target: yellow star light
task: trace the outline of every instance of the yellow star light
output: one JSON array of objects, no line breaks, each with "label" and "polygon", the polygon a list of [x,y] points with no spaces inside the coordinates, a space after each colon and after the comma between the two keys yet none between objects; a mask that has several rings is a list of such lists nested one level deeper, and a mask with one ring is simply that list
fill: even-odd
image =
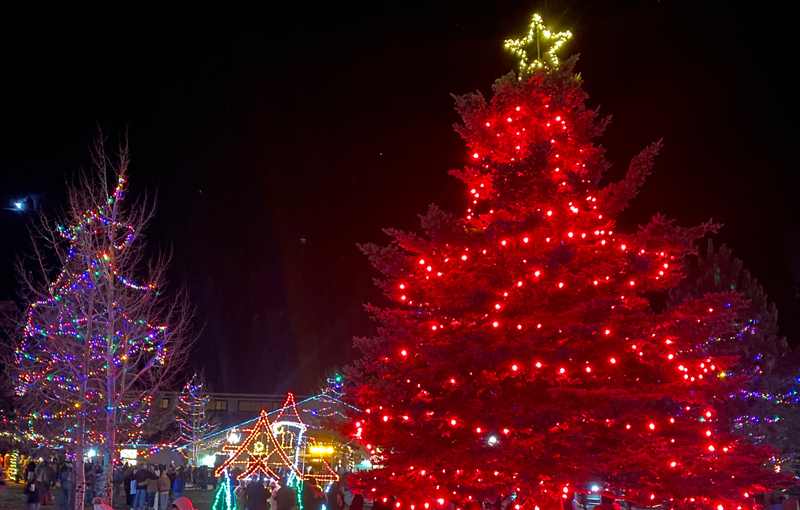
[{"label": "yellow star light", "polygon": [[[528,35],[521,39],[510,39],[505,41],[505,47],[520,57],[520,69],[524,72],[530,72],[545,67],[556,69],[559,64],[556,52],[572,35],[570,31],[554,33],[545,27],[542,19],[538,14],[534,14]],[[530,45],[535,45],[535,59],[530,60],[526,48]],[[544,52],[544,45],[550,45]]]}]

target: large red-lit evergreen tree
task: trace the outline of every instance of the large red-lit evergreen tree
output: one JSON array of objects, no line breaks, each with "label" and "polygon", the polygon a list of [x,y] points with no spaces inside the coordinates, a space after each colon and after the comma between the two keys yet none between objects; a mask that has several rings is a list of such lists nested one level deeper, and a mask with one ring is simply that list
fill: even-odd
[{"label": "large red-lit evergreen tree", "polygon": [[[682,261],[696,239],[718,228],[712,222],[686,229],[659,215],[633,233],[617,231],[615,221],[643,184],[661,144],[653,144],[633,159],[622,182],[599,185],[609,165],[595,140],[608,122],[584,106],[587,97],[574,70],[575,58],[559,64],[554,52],[570,34],[548,32],[536,15],[528,38],[506,44],[522,56],[521,70],[497,80],[490,102],[478,93],[457,97],[456,107],[464,121],[457,129],[466,141],[473,165],[452,173],[466,184],[471,204],[462,218],[432,206],[421,220],[424,235],[388,229],[394,240],[387,248],[369,244],[361,248],[384,277],[378,284],[397,305],[387,308],[368,307],[378,324],[377,335],[355,340],[363,356],[347,371],[346,401],[362,410],[354,414],[347,432],[367,446],[376,469],[358,474],[352,482],[367,495],[398,498],[399,507],[422,509],[452,501],[460,505],[515,495],[519,504],[551,506],[565,494],[598,484],[621,498],[645,504],[691,508],[745,505],[748,494],[784,482],[768,464],[772,450],[750,444],[717,423],[716,405],[739,383],[724,372],[736,359],[711,356],[703,347],[708,339],[734,334],[736,311],[746,304],[736,291],[712,293],[660,311],[653,311],[647,296],[672,290],[682,278]],[[538,54],[529,60],[524,50],[529,42]]]}]

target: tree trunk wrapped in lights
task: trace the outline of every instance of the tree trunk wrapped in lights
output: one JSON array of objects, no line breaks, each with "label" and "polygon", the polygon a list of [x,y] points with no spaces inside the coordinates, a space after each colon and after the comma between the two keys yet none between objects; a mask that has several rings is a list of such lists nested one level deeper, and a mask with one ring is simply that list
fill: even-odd
[{"label": "tree trunk wrapped in lights", "polygon": [[633,159],[623,180],[602,186],[599,182],[609,166],[602,148],[593,142],[609,122],[584,106],[587,96],[573,70],[576,58],[560,63],[544,43],[560,46],[567,34],[545,31],[538,16],[530,29],[539,57],[496,82],[490,102],[479,93],[457,97],[456,106],[464,121],[457,129],[468,145],[471,167],[451,173],[465,183],[470,203],[462,218],[432,206],[421,219],[423,235],[387,229],[394,240],[388,247],[365,244],[361,248],[384,277],[378,284],[395,304],[389,308],[367,307],[378,323],[377,335],[354,342],[363,355],[347,371],[346,401],[359,409],[344,430],[370,450],[374,468],[347,480],[367,495],[397,499],[398,507],[422,510],[454,501],[457,506],[511,496],[519,504],[553,506],[567,493],[591,490],[594,484],[624,499],[648,505],[669,504],[679,508],[734,508],[747,503],[747,495],[787,481],[768,464],[773,451],[743,441],[718,422],[716,408],[740,381],[725,374],[736,358],[711,356],[702,346],[707,339],[733,333],[735,314],[747,304],[736,290],[706,294],[663,311],[651,311],[648,296],[672,290],[681,281],[683,256],[695,250],[693,242],[719,226],[711,222],[685,229],[658,214],[634,233],[618,231],[615,221],[644,183],[661,143],[653,144]]},{"label": "tree trunk wrapped in lights", "polygon": [[[46,442],[61,440],[75,446],[77,477],[76,508],[82,508],[83,451],[90,445],[102,445],[105,451],[105,503],[111,504],[113,466],[119,443],[137,440],[150,408],[152,394],[178,374],[188,352],[187,330],[191,313],[183,292],[165,298],[167,255],[148,260],[141,233],[155,212],[151,200],[126,201],[129,155],[127,144],[120,147],[118,159],[112,162],[104,150],[102,139],[98,139],[92,159],[94,174],[82,174],[76,186],[70,188],[68,207],[62,223],[54,226],[46,217],[33,232],[34,258],[40,278],[22,268],[23,283],[33,300],[27,313],[23,339],[16,350],[17,392],[29,408],[25,420],[32,438]],[[134,283],[136,276],[145,276],[145,284]],[[64,431],[54,438],[53,430]],[[53,265],[61,270],[53,274]]]}]

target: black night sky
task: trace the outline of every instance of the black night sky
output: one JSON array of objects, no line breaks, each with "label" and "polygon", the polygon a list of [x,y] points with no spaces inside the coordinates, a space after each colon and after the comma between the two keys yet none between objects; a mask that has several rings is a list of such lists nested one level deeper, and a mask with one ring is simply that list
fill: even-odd
[{"label": "black night sky", "polygon": [[666,145],[645,188],[619,223],[628,232],[658,211],[688,226],[711,217],[726,224],[714,241],[730,245],[778,305],[782,333],[796,346],[800,337],[800,220],[794,149],[798,112],[792,79],[795,44],[789,14],[774,8],[749,11],[730,2],[641,2],[570,1],[443,2],[328,3],[323,7],[266,2],[257,10],[203,2],[176,7],[93,2],[76,9],[35,4],[1,7],[3,127],[0,147],[0,300],[15,296],[13,260],[28,247],[26,229],[33,216],[7,209],[23,198],[51,212],[64,203],[64,182],[88,164],[88,148],[100,125],[113,142],[128,128],[133,158],[132,189],[158,190],[158,214],[147,235],[151,246],[174,249],[171,281],[188,285],[197,308],[195,366],[204,369],[215,390],[251,392],[311,391],[329,370],[350,361],[352,336],[368,334],[372,327],[361,303],[384,301],[371,282],[376,275],[355,243],[388,241],[381,227],[416,228],[418,215],[433,201],[460,214],[467,196],[447,170],[467,164],[468,152],[451,125],[458,120],[450,93],[489,92],[493,80],[513,69],[516,61],[502,49],[503,39],[523,35],[535,10],[551,25],[575,33],[562,54],[581,53],[579,69],[594,106],[615,117],[602,141],[614,166],[608,178],[619,178],[633,155],[662,136]]}]

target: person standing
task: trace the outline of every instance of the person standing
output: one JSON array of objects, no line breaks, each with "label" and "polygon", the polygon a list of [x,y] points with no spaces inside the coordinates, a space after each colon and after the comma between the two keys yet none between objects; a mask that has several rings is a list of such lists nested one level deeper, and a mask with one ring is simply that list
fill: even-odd
[{"label": "person standing", "polygon": [[278,484],[276,480],[271,480],[269,483],[269,488],[270,496],[269,500],[270,510],[276,510],[276,502],[275,497],[279,489]]},{"label": "person standing", "polygon": [[[103,471],[103,467],[99,464],[95,464],[93,468],[94,473],[93,476],[93,484],[92,488],[94,497],[102,497],[104,493],[105,485],[105,477]],[[113,479],[112,481],[112,489],[113,487]]]},{"label": "person standing", "polygon": [[58,504],[60,510],[69,510],[71,506],[72,478],[73,472],[71,464],[65,463],[61,468],[59,475],[60,492]]},{"label": "person standing", "polygon": [[136,493],[132,508],[132,510],[142,510],[145,508],[146,504],[147,482],[149,478],[146,466],[140,466],[136,471],[134,480],[136,484]]},{"label": "person standing", "polygon": [[2,499],[3,495],[7,488],[8,483],[7,482],[7,477],[5,469],[3,465],[0,465],[0,508],[2,508]]},{"label": "person standing", "polygon": [[303,483],[302,488],[300,499],[303,508],[307,508],[311,506],[315,496],[317,488],[315,484],[311,482]]},{"label": "person standing", "polygon": [[151,509],[156,509],[157,500],[156,502],[158,481],[158,477],[155,471],[156,467],[154,465],[153,470],[148,471],[148,478],[146,484],[146,495],[147,507]]},{"label": "person standing", "polygon": [[124,470],[123,481],[124,489],[126,500],[126,505],[132,507],[133,501],[133,497],[135,494],[135,488],[134,471],[132,467],[127,465]]},{"label": "person standing", "polygon": [[120,494],[124,494],[124,477],[125,465],[114,465],[112,473],[112,496],[111,501],[113,505],[115,499],[120,500]]},{"label": "person standing", "polygon": [[247,488],[246,483],[243,479],[239,484],[234,490],[234,496],[235,510],[245,510],[247,503]]},{"label": "person standing", "polygon": [[53,470],[51,461],[46,461],[43,464],[41,480],[48,491],[53,484],[54,481],[53,478]]},{"label": "person standing", "polygon": [[[170,466],[167,470],[167,474],[169,481],[169,489],[171,493],[172,491],[177,474],[176,468],[172,466]],[[176,496],[172,495],[171,499],[169,500],[173,500],[177,498]]]},{"label": "person standing", "polygon": [[179,467],[174,480],[172,489],[174,497],[176,500],[181,497],[185,491],[186,483],[186,479],[189,473],[183,467]]},{"label": "person standing", "polygon": [[95,496],[94,491],[95,477],[96,473],[93,466],[87,464],[85,468],[85,481],[84,496],[85,504],[90,504],[92,500]]},{"label": "person standing", "polygon": [[282,478],[279,483],[280,487],[274,498],[276,503],[277,510],[291,510],[297,503],[297,496],[294,488],[288,486],[286,478]]},{"label": "person standing", "polygon": [[197,468],[197,477],[196,484],[199,484],[202,491],[207,491],[208,482],[207,478],[208,470],[207,466],[202,465]]},{"label": "person standing", "polygon": [[327,497],[327,510],[343,510],[344,506],[344,497],[342,493],[341,483],[337,479],[331,486],[328,492]]},{"label": "person standing", "polygon": [[308,510],[321,510],[326,505],[326,501],[325,494],[319,486],[313,486],[314,492],[314,496],[311,502],[308,507]]},{"label": "person standing", "polygon": [[31,457],[27,464],[25,471],[26,474],[25,477],[26,482],[30,482],[34,479],[36,467],[36,464]]},{"label": "person standing", "polygon": [[267,501],[270,493],[264,486],[262,480],[257,479],[248,483],[246,488],[247,502],[247,510],[268,510],[268,505]]},{"label": "person standing", "polygon": [[157,487],[158,497],[157,495],[159,501],[158,505],[158,509],[163,510],[167,509],[169,501],[170,482],[169,478],[165,469],[162,469],[160,476],[157,482]]},{"label": "person standing", "polygon": [[43,485],[38,476],[34,475],[32,480],[27,484],[25,491],[27,498],[27,506],[28,510],[40,510],[42,494],[43,492]]}]

